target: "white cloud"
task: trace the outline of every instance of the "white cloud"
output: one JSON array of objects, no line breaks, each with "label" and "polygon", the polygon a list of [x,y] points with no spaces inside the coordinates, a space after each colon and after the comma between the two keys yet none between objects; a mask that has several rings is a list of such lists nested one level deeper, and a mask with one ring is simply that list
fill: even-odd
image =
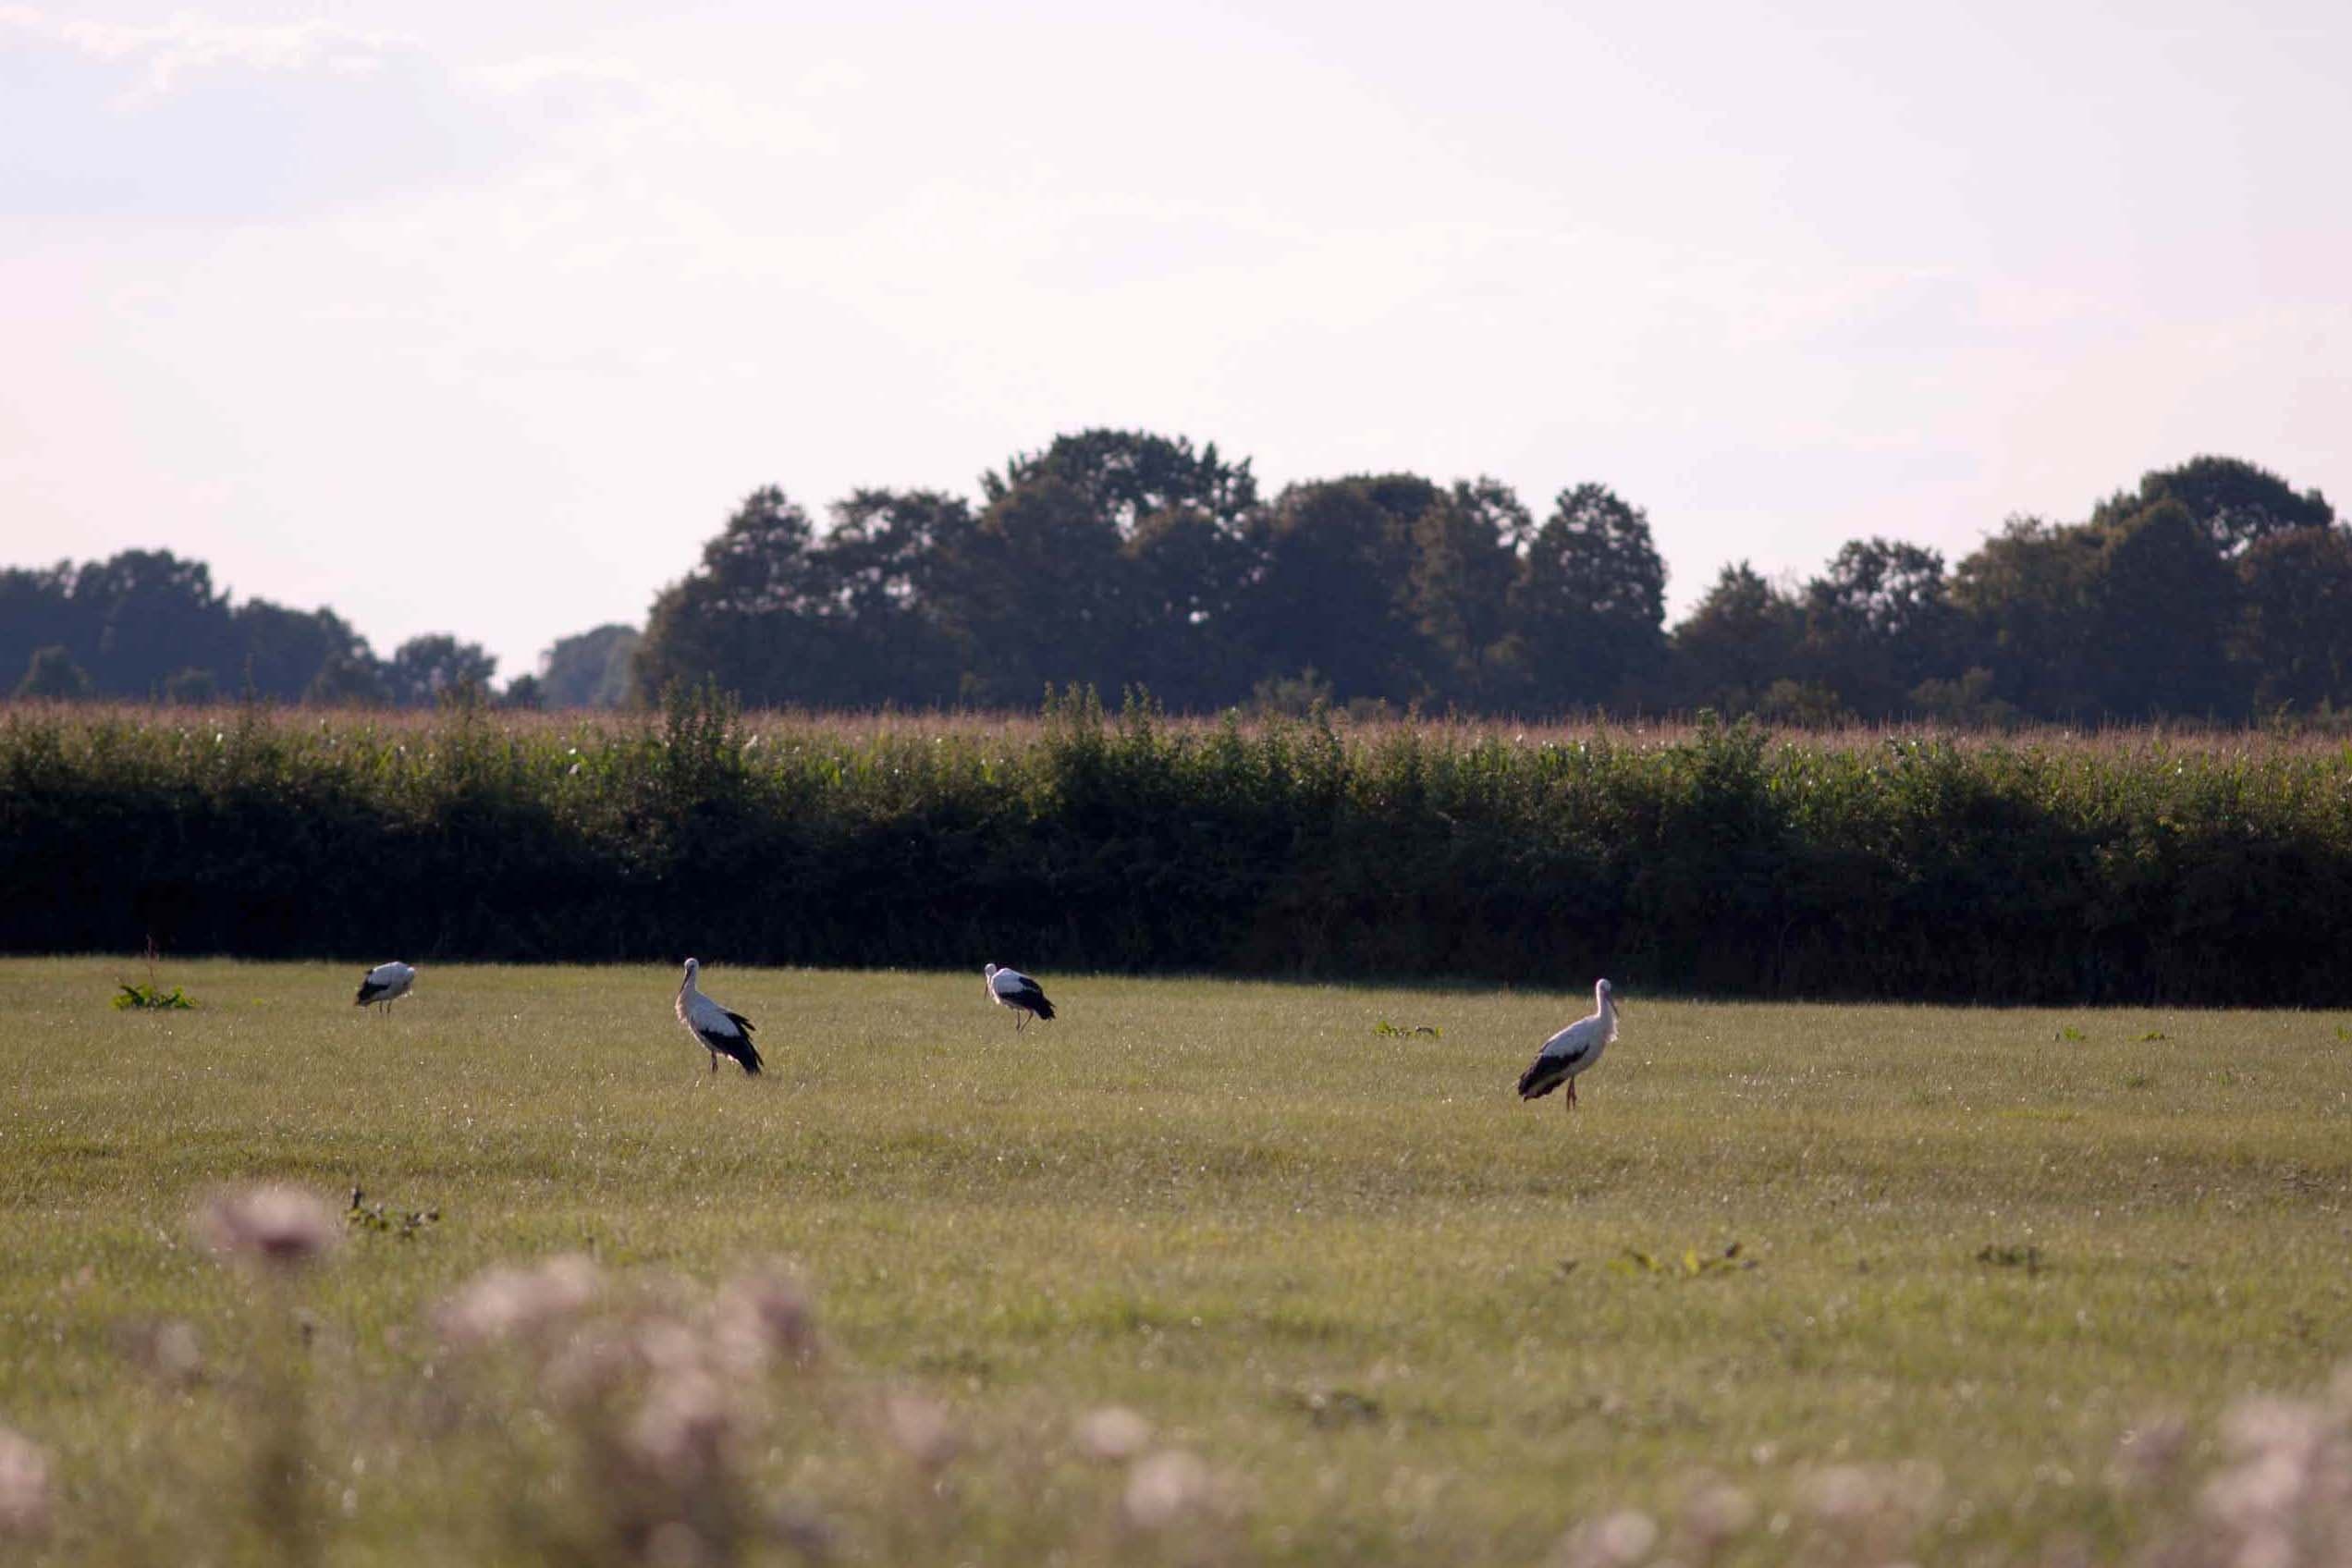
[{"label": "white cloud", "polygon": [[387,55],[413,51],[414,44],[389,33],[354,30],[324,20],[268,25],[225,23],[184,13],[163,24],[130,25],[61,18],[27,6],[0,6],[0,31],[101,59],[138,66],[140,92],[160,95],[205,72],[230,69],[272,72],[323,70],[343,75],[365,75],[381,68]]}]

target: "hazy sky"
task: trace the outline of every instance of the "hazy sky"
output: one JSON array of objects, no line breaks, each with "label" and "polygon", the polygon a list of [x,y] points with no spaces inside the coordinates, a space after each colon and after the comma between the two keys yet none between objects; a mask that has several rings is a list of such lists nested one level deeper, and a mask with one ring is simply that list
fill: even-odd
[{"label": "hazy sky", "polygon": [[642,614],[746,491],[774,481],[815,509],[859,484],[952,486],[1063,430],[1107,423],[1214,440],[1272,483],[1385,468],[1506,479],[1540,510],[1559,488],[1597,478],[1648,508],[1683,609],[1729,557],[1809,572],[1845,538],[1883,532],[1961,552],[2011,511],[2078,519],[2097,496],[2199,451],[2242,456],[2352,501],[2352,6],[2314,4],[1718,5],[676,5],[405,0],[401,5],[0,4],[0,563],[33,563],[159,545],[204,558],[235,592],[341,609],[379,648],[435,629],[484,641],[518,674],[557,635]]}]

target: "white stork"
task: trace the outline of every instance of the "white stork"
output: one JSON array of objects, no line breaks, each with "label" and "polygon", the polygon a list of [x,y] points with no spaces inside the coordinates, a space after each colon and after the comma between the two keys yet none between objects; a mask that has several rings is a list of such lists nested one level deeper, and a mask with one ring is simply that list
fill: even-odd
[{"label": "white stork", "polygon": [[1606,1047],[1617,1038],[1617,1012],[1611,983],[1604,978],[1595,984],[1595,1011],[1551,1035],[1517,1084],[1519,1096],[1524,1099],[1540,1098],[1564,1084],[1568,1087],[1562,1109],[1573,1109],[1576,1103],[1575,1078],[1597,1063]]},{"label": "white stork", "polygon": [[392,1002],[409,994],[413,986],[417,971],[406,962],[393,961],[375,966],[363,975],[355,998],[355,1005],[363,1006],[379,1003],[387,1013]]},{"label": "white stork", "polygon": [[675,1011],[680,1022],[710,1054],[710,1070],[715,1075],[721,1054],[738,1062],[748,1076],[762,1072],[762,1060],[751,1038],[754,1026],[746,1017],[729,1010],[701,992],[697,987],[698,960],[685,959],[683,978],[678,993]]},{"label": "white stork", "polygon": [[1055,1017],[1055,1009],[1035,980],[1019,972],[990,963],[984,967],[984,976],[991,1001],[1017,1012],[1016,1033],[1023,1030],[1031,1016],[1049,1022]]}]

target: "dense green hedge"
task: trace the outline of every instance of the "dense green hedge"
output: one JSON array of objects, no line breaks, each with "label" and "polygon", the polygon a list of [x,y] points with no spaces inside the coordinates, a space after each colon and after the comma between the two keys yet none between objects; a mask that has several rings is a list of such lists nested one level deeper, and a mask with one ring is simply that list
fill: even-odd
[{"label": "dense green hedge", "polygon": [[1572,987],[1605,972],[1631,990],[1998,1000],[2352,1004],[2352,752],[2257,741],[1962,743],[1901,737],[1779,741],[1706,725],[1662,740],[1390,726],[1341,732],[1318,723],[1170,728],[1137,709],[1111,720],[1085,698],[1052,705],[1040,725],[745,722],[714,702],[683,702],[644,725],[587,729],[461,710],[424,722],[234,711],[198,724],[165,712],[18,708],[0,722],[0,948],[18,951],[137,949],[360,959],[674,960],[690,952],[733,962],[1223,971],[1276,974],[1488,977]]}]

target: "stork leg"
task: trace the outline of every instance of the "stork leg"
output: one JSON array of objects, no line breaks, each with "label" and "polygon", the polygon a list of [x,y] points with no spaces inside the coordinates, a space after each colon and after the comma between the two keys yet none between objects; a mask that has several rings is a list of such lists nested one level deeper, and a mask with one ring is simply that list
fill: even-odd
[{"label": "stork leg", "polygon": [[718,1056],[715,1050],[709,1052],[710,1061],[710,1072],[712,1075],[717,1075]]},{"label": "stork leg", "polygon": [[1568,1082],[1565,1104],[1568,1109],[1572,1109],[1577,1105],[1577,1092],[1575,1080],[1572,1077]]}]

